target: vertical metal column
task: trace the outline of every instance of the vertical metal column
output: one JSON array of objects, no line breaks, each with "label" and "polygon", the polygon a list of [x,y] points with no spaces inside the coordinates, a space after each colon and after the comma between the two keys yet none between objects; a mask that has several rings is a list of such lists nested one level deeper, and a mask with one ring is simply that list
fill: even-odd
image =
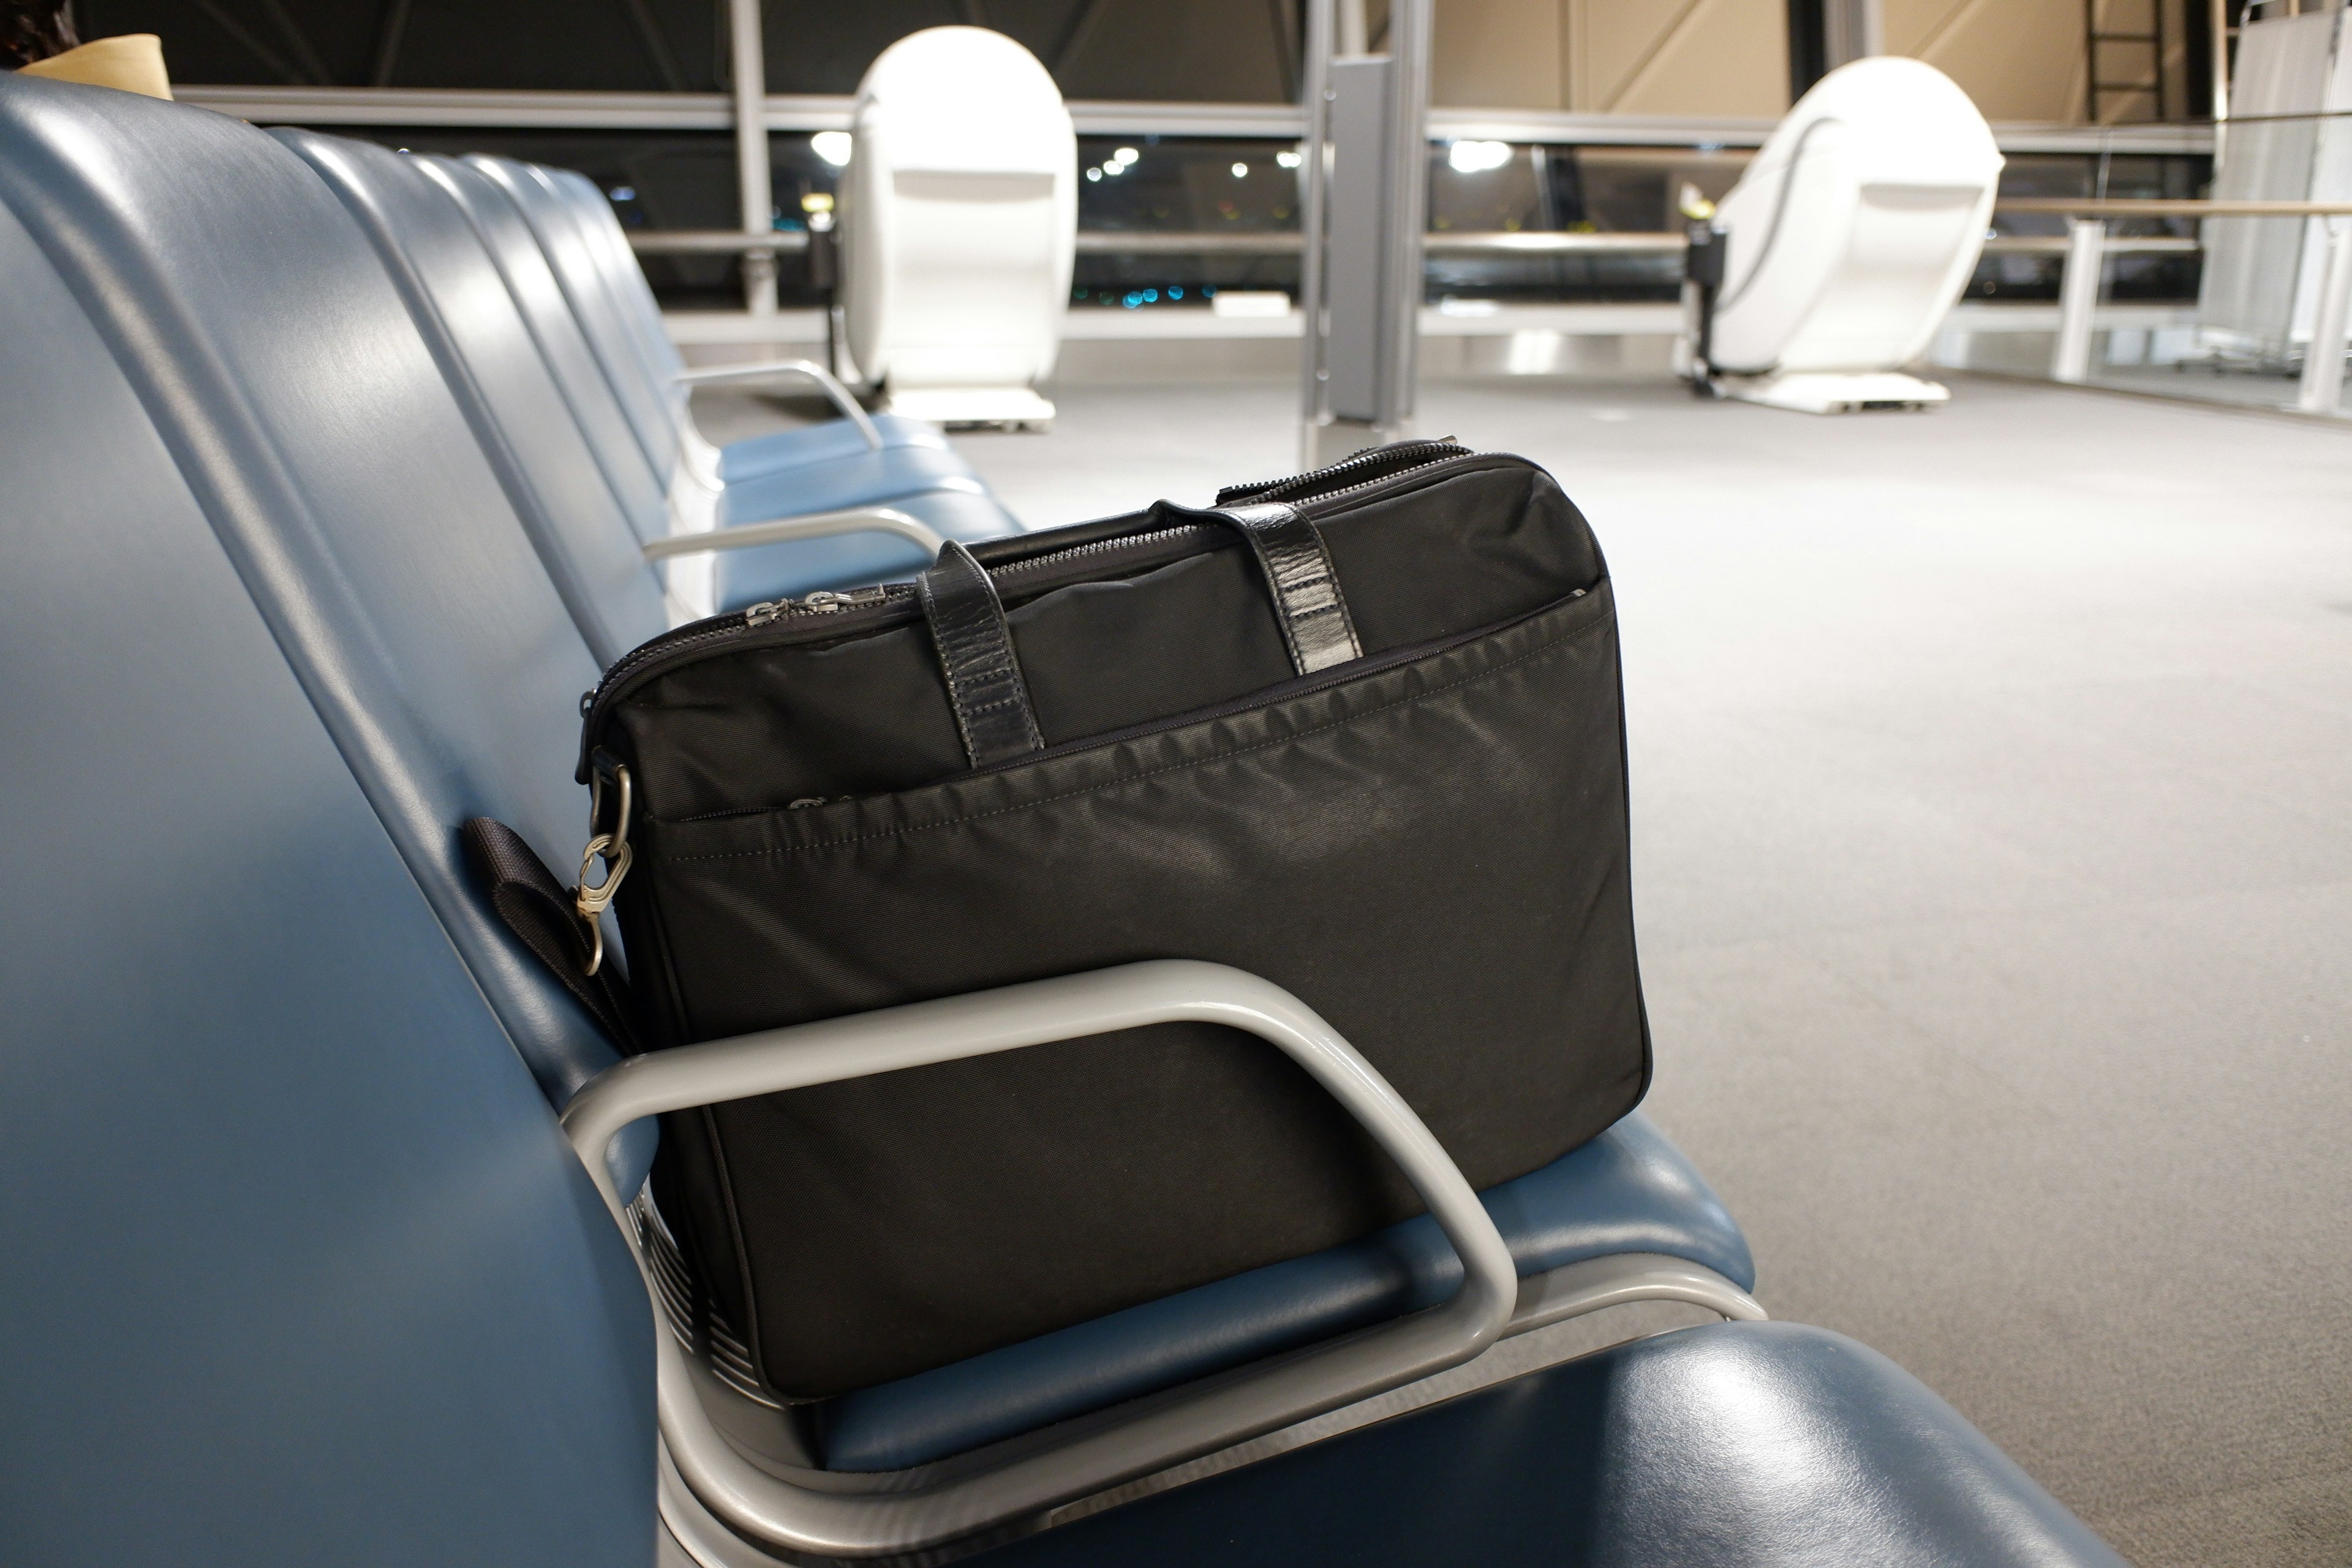
[{"label": "vertical metal column", "polygon": [[2306,413],[2333,415],[2340,410],[2348,328],[2352,330],[2352,222],[2331,218],[2324,279],[2312,339],[2306,350],[2298,398],[2298,408]]},{"label": "vertical metal column", "polygon": [[1825,0],[1822,9],[1825,62],[1830,70],[1861,58],[1885,54],[1882,0]]},{"label": "vertical metal column", "polygon": [[1429,162],[1428,121],[1433,0],[1391,0],[1388,47],[1393,63],[1391,81],[1387,258],[1383,278],[1388,314],[1381,353],[1382,383],[1376,421],[1381,441],[1408,437],[1416,408],[1419,321],[1425,284],[1424,254]]},{"label": "vertical metal column", "polygon": [[2099,298],[2104,267],[2105,222],[2095,219],[2069,219],[2069,247],[2061,283],[2060,319],[2051,373],[2053,379],[2065,384],[2086,381],[2090,367],[2094,319]]},{"label": "vertical metal column", "polygon": [[[764,47],[761,0],[729,0],[730,40],[741,223],[746,234],[769,235],[774,233],[774,206],[765,118]],[[777,310],[776,256],[772,250],[745,251],[741,260],[747,310],[755,316],[773,315]]]},{"label": "vertical metal column", "polygon": [[1414,411],[1428,158],[1427,113],[1433,0],[1391,0],[1387,54],[1333,58],[1335,15],[1330,0],[1309,0],[1307,10],[1306,198],[1302,204],[1302,468],[1406,435]]},{"label": "vertical metal column", "polygon": [[1318,431],[1322,421],[1324,369],[1322,353],[1325,337],[1323,290],[1326,227],[1325,207],[1328,174],[1329,67],[1333,51],[1334,0],[1307,0],[1305,54],[1302,71],[1302,105],[1305,114],[1305,135],[1301,146],[1301,273],[1299,302],[1302,319],[1299,468],[1303,471],[1316,467]]},{"label": "vertical metal column", "polygon": [[2210,0],[2210,15],[2211,117],[2215,124],[2217,142],[2215,152],[2217,163],[2220,153],[2219,141],[2221,124],[2227,121],[2230,80],[2230,40],[2232,31],[2228,21],[2228,0]]}]

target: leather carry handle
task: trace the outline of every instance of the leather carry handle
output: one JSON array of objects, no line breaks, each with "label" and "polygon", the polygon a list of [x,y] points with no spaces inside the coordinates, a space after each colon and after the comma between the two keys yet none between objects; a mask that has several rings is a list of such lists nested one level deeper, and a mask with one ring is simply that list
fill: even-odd
[{"label": "leather carry handle", "polygon": [[1268,502],[1218,509],[1209,513],[1238,530],[1250,543],[1273,598],[1276,616],[1296,672],[1303,676],[1360,658],[1361,648],[1323,539],[1314,523],[1285,503]]},{"label": "leather carry handle", "polygon": [[945,675],[949,697],[969,762],[975,768],[1007,761],[1045,747],[1013,645],[999,597],[988,574],[960,542],[945,542],[934,564],[917,579],[918,595]]},{"label": "leather carry handle", "polygon": [[[957,724],[971,766],[988,767],[1045,748],[993,581],[962,544],[949,540],[933,565],[917,580],[918,595],[940,658]],[[1294,670],[1301,676],[1361,658],[1361,648],[1325,543],[1316,526],[1286,503],[1269,502],[1219,509],[1204,513],[1234,528],[1247,541],[1262,571]]]}]

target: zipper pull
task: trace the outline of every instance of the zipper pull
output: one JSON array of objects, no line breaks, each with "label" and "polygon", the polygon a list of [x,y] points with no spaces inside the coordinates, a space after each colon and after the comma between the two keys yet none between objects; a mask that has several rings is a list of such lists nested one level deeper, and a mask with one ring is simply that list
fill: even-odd
[{"label": "zipper pull", "polygon": [[877,603],[888,596],[887,586],[877,585],[844,592],[823,590],[815,591],[796,601],[789,598],[752,605],[744,611],[746,628],[762,626],[789,613],[829,614]]},{"label": "zipper pull", "polygon": [[822,590],[812,593],[800,601],[801,608],[812,613],[827,614],[876,603],[887,597],[887,590],[885,586],[876,585],[851,590],[845,593]]}]

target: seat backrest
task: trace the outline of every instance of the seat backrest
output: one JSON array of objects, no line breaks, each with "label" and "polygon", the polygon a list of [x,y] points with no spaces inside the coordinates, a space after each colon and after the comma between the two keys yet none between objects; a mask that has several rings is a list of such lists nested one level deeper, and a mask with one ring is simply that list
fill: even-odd
[{"label": "seat backrest", "polygon": [[295,129],[273,132],[326,179],[369,239],[388,270],[599,665],[607,665],[667,627],[660,582],[640,551],[642,542],[575,416],[476,230],[449,191],[405,156],[381,146]]},{"label": "seat backrest", "polygon": [[[12,1428],[0,1470],[0,1560],[14,1565],[488,1563],[560,1568],[644,1568],[655,1540],[651,1321],[635,1267],[520,1064],[296,675],[152,414],[206,392],[191,383],[134,384],[75,296],[120,287],[64,208],[104,198],[37,169],[98,121],[82,105],[163,104],[106,89],[0,75],[0,789],[14,831],[0,869],[0,1098],[7,1289],[0,1289],[0,1409]],[[161,122],[182,133],[205,112],[181,108]],[[178,147],[149,143],[142,153],[179,168]],[[82,148],[91,175],[131,174]]]},{"label": "seat backrest", "polygon": [[1052,374],[1069,298],[1076,227],[1077,153],[1072,121],[1049,72],[1017,41],[978,26],[940,26],[902,37],[873,61],[860,84],[853,121],[856,152],[843,179],[841,300],[849,353],[863,376],[894,388],[1025,387]]},{"label": "seat backrest", "polygon": [[603,362],[584,333],[541,249],[520,214],[496,185],[462,160],[427,153],[413,159],[417,171],[441,187],[467,216],[503,279],[615,495],[644,542],[669,532],[670,462],[649,445],[629,409],[614,391]]},{"label": "seat backrest", "polygon": [[571,205],[593,254],[621,322],[630,331],[646,360],[668,384],[686,366],[661,320],[659,305],[610,203],[593,182],[576,171],[531,164],[535,176],[550,184]]},{"label": "seat backrest", "polygon": [[579,697],[601,673],[395,289],[348,211],[310,168],[267,132],[204,110],[109,91],[37,100],[19,92],[0,184],[47,250],[70,257],[70,285],[127,375],[404,860],[541,1085],[557,1104],[616,1056],[580,1006],[503,928],[476,891],[463,860],[458,826],[478,814],[507,821],[553,867],[567,870],[584,831],[585,795],[572,783]]},{"label": "seat backrest", "polygon": [[675,474],[681,460],[686,423],[685,392],[674,384],[675,353],[667,365],[624,324],[600,261],[570,201],[561,195],[535,166],[499,157],[473,153],[463,161],[498,186],[520,212],[541,247],[614,393],[628,415],[658,472]]}]

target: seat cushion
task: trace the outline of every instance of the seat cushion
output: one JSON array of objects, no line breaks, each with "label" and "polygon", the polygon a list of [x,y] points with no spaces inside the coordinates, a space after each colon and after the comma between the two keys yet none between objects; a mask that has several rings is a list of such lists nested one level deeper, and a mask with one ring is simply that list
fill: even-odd
[{"label": "seat cushion", "polygon": [[[910,580],[931,563],[931,553],[904,536],[878,532],[829,536],[722,552],[716,557],[715,605],[720,612],[824,589],[843,589],[883,582]],[[971,543],[1021,531],[1021,525],[990,496],[970,490],[944,489],[894,496],[875,502],[909,514],[947,537]]]},{"label": "seat cushion", "polygon": [[1102,1512],[965,1560],[973,1568],[1191,1568],[1208,1563],[1222,1568],[1418,1568],[1458,1563],[1494,1568],[1813,1568],[1831,1563],[1888,1568],[2122,1568],[2124,1561],[1937,1396],[1887,1359],[1843,1336],[1798,1324],[1738,1322],[1697,1327],[1639,1341]]},{"label": "seat cushion", "polygon": [[[1441,1300],[1459,1283],[1460,1262],[1433,1219],[1423,1215],[1351,1245],[1261,1268],[831,1402],[824,1416],[826,1463],[836,1470],[890,1470],[924,1463]],[[1748,1290],[1754,1285],[1753,1259],[1736,1223],[1682,1153],[1644,1117],[1635,1111],[1594,1140],[1549,1165],[1482,1194],[1524,1277],[1603,1255],[1657,1252],[1700,1263]]]},{"label": "seat cushion", "polygon": [[[719,460],[719,477],[730,485],[782,471],[856,456],[869,450],[862,434],[846,419],[837,419],[731,442],[722,449]],[[923,447],[948,450],[945,436],[933,425],[898,416],[885,414],[873,416],[873,423],[886,447]]]},{"label": "seat cushion", "polygon": [[942,447],[892,446],[873,451],[860,442],[854,451],[840,457],[766,472],[755,478],[728,484],[719,504],[718,519],[722,527],[885,502],[894,498],[943,488],[984,495],[987,490],[961,456]]}]

